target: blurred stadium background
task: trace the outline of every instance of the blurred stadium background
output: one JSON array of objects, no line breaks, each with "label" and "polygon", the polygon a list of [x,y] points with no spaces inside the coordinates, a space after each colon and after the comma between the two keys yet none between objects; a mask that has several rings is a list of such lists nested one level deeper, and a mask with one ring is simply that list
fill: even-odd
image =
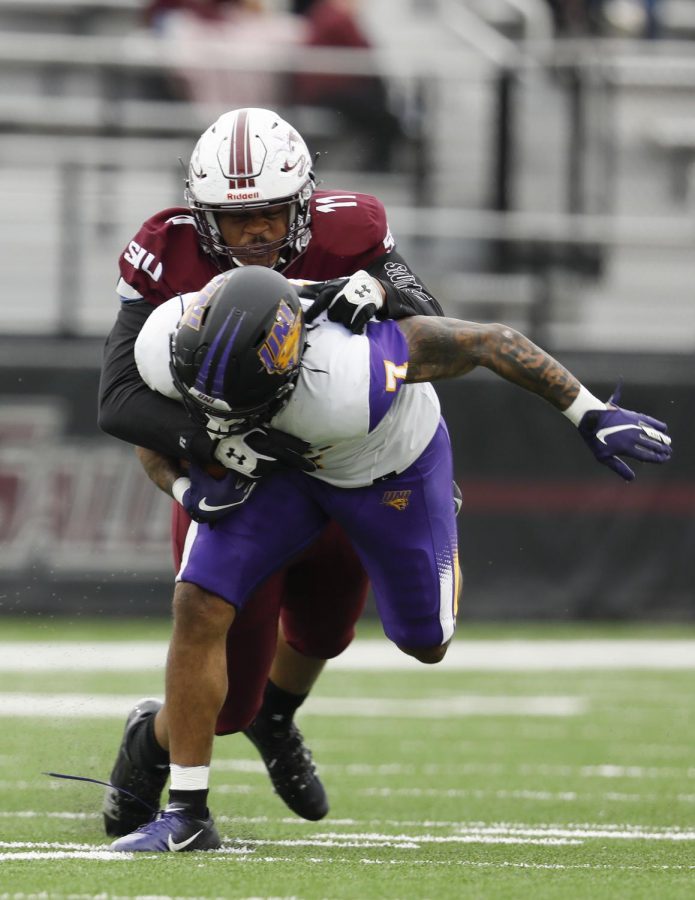
[{"label": "blurred stadium background", "polygon": [[[372,49],[303,48],[279,42],[249,53],[226,38],[201,47],[144,25],[142,0],[0,0],[0,223],[3,297],[0,349],[0,614],[165,615],[171,590],[167,500],[147,484],[130,449],[96,429],[96,394],[102,342],[116,314],[117,258],[147,216],[182,202],[183,168],[198,135],[220,112],[237,105],[274,105],[302,132],[313,151],[322,151],[315,171],[325,187],[375,192],[384,202],[400,249],[452,316],[509,322],[555,354],[599,396],[608,396],[620,375],[624,378],[623,404],[668,420],[674,440],[675,458],[663,471],[643,468],[629,487],[596,465],[568,424],[538,400],[481,373],[440,386],[465,502],[460,522],[466,590],[463,619],[692,619],[695,615],[695,253],[695,0],[576,2],[526,0],[368,0],[357,9]],[[335,110],[299,102],[291,87],[301,73],[379,76],[403,133],[391,164],[376,172],[368,164],[371,137]],[[292,4],[268,0],[264,6],[275,31]]]}]

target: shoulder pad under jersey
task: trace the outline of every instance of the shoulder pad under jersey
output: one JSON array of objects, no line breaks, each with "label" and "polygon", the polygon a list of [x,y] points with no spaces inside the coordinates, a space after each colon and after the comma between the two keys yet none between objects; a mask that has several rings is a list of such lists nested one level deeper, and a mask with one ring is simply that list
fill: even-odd
[{"label": "shoulder pad under jersey", "polygon": [[219,271],[210,257],[205,254],[199,243],[194,220],[187,208],[170,208],[157,213],[146,221],[125,248],[119,259],[120,277],[116,291],[127,301],[143,299],[157,306],[177,294],[200,289],[205,284]]},{"label": "shoulder pad under jersey", "polygon": [[311,201],[312,224],[312,243],[316,243],[318,249],[331,255],[362,257],[369,254],[376,258],[393,249],[394,242],[389,229],[383,204],[375,196],[354,192],[336,190],[332,191],[315,191]]}]

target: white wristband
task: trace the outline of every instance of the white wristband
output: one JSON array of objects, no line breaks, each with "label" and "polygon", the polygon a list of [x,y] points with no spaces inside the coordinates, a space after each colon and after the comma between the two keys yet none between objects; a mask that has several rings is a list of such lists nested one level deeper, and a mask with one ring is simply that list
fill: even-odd
[{"label": "white wristband", "polygon": [[171,490],[172,496],[179,504],[183,506],[183,497],[186,491],[191,487],[191,479],[183,476],[176,479],[173,484]]},{"label": "white wristband", "polygon": [[583,386],[581,385],[577,396],[567,409],[562,411],[565,416],[576,426],[578,426],[585,413],[594,410],[605,410],[607,407],[605,403],[597,398]]}]

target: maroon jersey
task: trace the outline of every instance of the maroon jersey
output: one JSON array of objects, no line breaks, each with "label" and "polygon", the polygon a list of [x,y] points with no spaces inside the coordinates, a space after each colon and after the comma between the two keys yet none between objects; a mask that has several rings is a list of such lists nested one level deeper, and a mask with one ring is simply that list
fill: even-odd
[{"label": "maroon jersey", "polygon": [[[176,207],[163,210],[146,221],[122,253],[119,262],[121,276],[116,290],[126,300],[145,300],[156,307],[176,294],[200,290],[219,270],[213,259],[200,246],[193,217],[187,208]],[[375,196],[342,191],[315,191],[311,201],[311,238],[307,250],[282,273],[288,277],[320,281],[350,275],[391,251],[395,245],[389,230],[383,205]]]},{"label": "maroon jersey", "polygon": [[[177,294],[200,290],[219,271],[214,259],[201,249],[193,217],[187,208],[176,207],[160,211],[145,222],[120,257],[118,291],[124,302],[106,346],[100,393],[100,423],[103,429],[123,440],[149,447],[169,457],[208,461],[212,442],[203,429],[189,418],[182,405],[153,393],[141,380],[133,358],[133,344],[147,314],[142,301],[156,307]],[[366,599],[367,577],[348,541],[335,523],[331,523],[315,544],[254,592],[254,601],[240,613],[228,635],[229,693],[218,719],[217,734],[245,729],[260,707],[275,646],[279,613],[286,638],[296,651],[321,660],[335,656],[349,644]],[[382,281],[386,290],[388,315],[441,314],[440,307],[395,251],[382,203],[373,196],[337,190],[315,192],[311,201],[311,238],[307,250],[284,271],[285,276],[319,281],[347,276],[384,258]],[[190,522],[182,507],[173,503],[174,556],[179,567],[183,537]]]}]

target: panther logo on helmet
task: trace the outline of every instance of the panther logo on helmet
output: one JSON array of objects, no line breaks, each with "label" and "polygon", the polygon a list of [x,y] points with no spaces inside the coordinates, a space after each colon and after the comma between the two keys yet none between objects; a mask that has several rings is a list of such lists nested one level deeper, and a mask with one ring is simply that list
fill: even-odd
[{"label": "panther logo on helmet", "polygon": [[199,292],[195,301],[189,304],[185,310],[180,320],[179,327],[186,326],[198,332],[202,325],[205,312],[215,294],[224,283],[224,276],[221,274],[216,276],[206,285]]},{"label": "panther logo on helmet", "polygon": [[279,374],[289,372],[296,368],[299,363],[300,349],[300,337],[302,333],[302,315],[301,310],[293,311],[284,299],[279,304],[275,322],[270,332],[259,349],[258,356],[267,372]]}]

